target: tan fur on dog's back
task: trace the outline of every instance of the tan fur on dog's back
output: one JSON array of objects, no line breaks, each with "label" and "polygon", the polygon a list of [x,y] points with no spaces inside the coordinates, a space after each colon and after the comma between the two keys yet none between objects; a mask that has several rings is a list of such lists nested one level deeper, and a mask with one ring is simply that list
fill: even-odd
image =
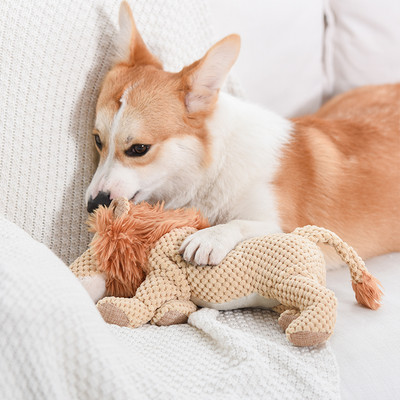
[{"label": "tan fur on dog's back", "polygon": [[[164,71],[160,62],[149,50],[137,30],[129,5],[124,1],[120,8],[116,63],[105,78],[97,104],[94,138],[100,157],[99,166],[87,190],[86,201],[93,204],[100,193],[105,193],[111,199],[122,196],[137,202],[147,201],[153,203],[164,201],[167,208],[195,207],[201,210],[215,227],[194,234],[184,246],[184,260],[193,260],[198,264],[218,264],[232,248],[245,239],[283,230],[289,232],[298,226],[311,224],[324,227],[335,232],[352,245],[364,258],[392,251],[400,251],[400,84],[360,88],[332,99],[315,114],[289,121],[269,111],[220,92],[223,83],[239,53],[241,39],[236,35],[230,35],[212,46],[204,56],[176,74]],[[135,150],[136,145],[145,150],[139,154]]]},{"label": "tan fur on dog's back", "polygon": [[332,230],[352,245],[363,258],[400,250],[400,85],[390,85],[363,87],[336,97],[327,103],[314,115],[293,119],[296,132],[284,150],[281,165],[275,181],[278,203],[283,229],[288,232],[296,227],[312,223]]}]

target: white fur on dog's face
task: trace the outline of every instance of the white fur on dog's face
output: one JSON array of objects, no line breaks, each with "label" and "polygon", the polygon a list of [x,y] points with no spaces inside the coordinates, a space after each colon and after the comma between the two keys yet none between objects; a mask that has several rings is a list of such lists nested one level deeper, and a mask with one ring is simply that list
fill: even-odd
[{"label": "white fur on dog's face", "polygon": [[[100,191],[106,192],[110,193],[110,198],[125,197],[135,202],[164,200],[168,202],[168,198],[172,198],[175,192],[181,192],[186,185],[191,185],[192,175],[188,171],[194,172],[200,169],[201,160],[197,155],[201,146],[195,138],[189,137],[181,139],[173,138],[160,146],[159,155],[157,159],[151,164],[134,168],[125,165],[115,158],[115,154],[110,151],[105,162],[101,163],[98,168],[87,191],[86,197],[88,201],[90,197],[95,198]],[[170,184],[172,180],[175,184]]]},{"label": "white fur on dog's face", "polygon": [[[240,39],[237,35],[231,35],[214,45],[202,59],[185,68],[178,73],[170,73],[163,70],[161,64],[148,50],[135,26],[131,11],[127,3],[122,2],[119,19],[120,27],[116,64],[107,75],[103,83],[97,105],[95,132],[101,142],[99,166],[86,193],[86,200],[93,199],[101,192],[109,194],[110,198],[125,197],[136,202],[145,201],[168,201],[178,195],[181,199],[180,204],[185,205],[183,196],[190,199],[197,186],[201,184],[202,171],[210,165],[212,146],[210,136],[206,126],[206,119],[212,114],[218,98],[218,92],[239,53]],[[144,145],[150,148],[148,152],[140,156],[127,155],[127,150],[136,145]],[[193,177],[197,178],[195,183]]]},{"label": "white fur on dog's face", "polygon": [[[145,120],[134,106],[129,105],[128,95],[133,89],[129,87],[121,98],[120,107],[112,117],[107,110],[98,110],[96,124],[96,132],[104,139],[103,148],[100,152],[100,163],[86,194],[87,202],[90,197],[95,198],[100,191],[110,193],[110,198],[125,197],[136,202],[156,200],[166,200],[177,191],[181,192],[185,186],[190,186],[193,174],[198,172],[201,167],[203,159],[203,147],[200,140],[195,136],[187,135],[166,137],[162,135],[146,135],[145,131],[152,127],[146,127]],[[126,155],[125,151],[133,144],[144,144],[152,146],[145,155],[133,158]]]}]

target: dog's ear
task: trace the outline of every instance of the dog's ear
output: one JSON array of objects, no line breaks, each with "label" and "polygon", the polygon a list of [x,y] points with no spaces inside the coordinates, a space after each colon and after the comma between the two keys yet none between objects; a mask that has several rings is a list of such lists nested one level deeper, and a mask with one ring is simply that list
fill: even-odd
[{"label": "dog's ear", "polygon": [[122,63],[129,66],[140,65],[153,65],[158,68],[162,68],[161,64],[157,58],[150,52],[137,29],[130,6],[126,1],[123,1],[120,6],[119,13],[119,32],[116,39],[116,52],[114,61],[119,64]]},{"label": "dog's ear", "polygon": [[230,70],[237,58],[240,50],[240,35],[232,34],[218,42],[199,60],[189,66],[184,68],[180,73],[185,93],[185,104],[189,113],[206,112],[210,110],[217,100],[219,91],[223,84]]}]

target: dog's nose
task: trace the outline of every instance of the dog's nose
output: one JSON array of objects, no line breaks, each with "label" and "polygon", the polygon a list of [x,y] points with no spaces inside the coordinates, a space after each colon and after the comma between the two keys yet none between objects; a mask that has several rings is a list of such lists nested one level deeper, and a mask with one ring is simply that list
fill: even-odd
[{"label": "dog's nose", "polygon": [[111,201],[110,197],[110,193],[102,192],[102,191],[98,193],[98,194],[93,200],[91,196],[88,202],[87,209],[88,212],[91,213],[97,209],[100,205],[106,206],[106,207],[110,205]]}]

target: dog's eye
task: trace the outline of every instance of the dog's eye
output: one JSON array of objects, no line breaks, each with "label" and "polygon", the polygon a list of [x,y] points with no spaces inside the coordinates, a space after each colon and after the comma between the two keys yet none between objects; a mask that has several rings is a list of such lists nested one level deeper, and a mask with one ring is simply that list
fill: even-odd
[{"label": "dog's eye", "polygon": [[100,151],[101,149],[102,151],[102,143],[99,135],[98,134],[94,134],[95,141],[96,145]]},{"label": "dog's eye", "polygon": [[144,155],[149,151],[150,147],[150,145],[138,144],[134,144],[136,145],[132,145],[129,149],[125,151],[125,154],[130,157],[139,157]]}]

